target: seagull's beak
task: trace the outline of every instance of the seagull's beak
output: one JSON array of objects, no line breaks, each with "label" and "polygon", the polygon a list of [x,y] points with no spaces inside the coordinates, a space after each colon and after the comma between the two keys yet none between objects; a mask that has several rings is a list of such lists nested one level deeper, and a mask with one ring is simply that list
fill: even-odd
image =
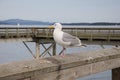
[{"label": "seagull's beak", "polygon": [[52,25],[50,26],[48,26],[48,28],[53,29],[55,27]]}]

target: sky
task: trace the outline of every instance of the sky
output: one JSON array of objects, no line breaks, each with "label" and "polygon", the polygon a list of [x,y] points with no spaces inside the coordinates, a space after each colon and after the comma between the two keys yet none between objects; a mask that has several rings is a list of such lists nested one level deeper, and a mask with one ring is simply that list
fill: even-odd
[{"label": "sky", "polygon": [[58,22],[120,22],[120,0],[0,0],[0,20],[15,19],[33,20],[40,21]]}]

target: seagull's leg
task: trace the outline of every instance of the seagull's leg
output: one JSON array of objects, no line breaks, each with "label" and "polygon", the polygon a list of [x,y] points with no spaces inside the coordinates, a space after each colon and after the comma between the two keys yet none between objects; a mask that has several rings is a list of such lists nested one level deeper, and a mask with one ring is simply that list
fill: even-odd
[{"label": "seagull's leg", "polygon": [[63,47],[63,49],[61,55],[63,58],[65,55],[65,50],[67,49]]}]

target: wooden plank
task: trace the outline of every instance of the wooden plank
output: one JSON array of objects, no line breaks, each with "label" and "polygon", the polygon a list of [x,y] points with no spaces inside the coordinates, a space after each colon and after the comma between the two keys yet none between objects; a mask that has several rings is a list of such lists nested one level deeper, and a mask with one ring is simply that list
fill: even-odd
[{"label": "wooden plank", "polygon": [[86,52],[77,54],[71,54],[67,55],[64,57],[57,56],[41,59],[36,60],[32,60],[17,62],[10,63],[4,64],[0,64],[0,80],[13,80],[27,78],[31,78],[31,80],[59,80],[57,79],[63,80],[67,80],[71,79],[73,80],[77,78],[82,77],[87,75],[91,75],[95,73],[120,67],[120,48],[112,48],[108,49],[104,49],[90,52]]},{"label": "wooden plank", "polygon": [[109,60],[108,60],[100,62],[92,63],[94,64],[89,64],[81,66],[70,68],[65,69],[58,71],[47,73],[41,75],[41,77],[37,77],[37,75],[41,74],[38,72],[38,74],[37,72],[35,76],[36,80],[60,80],[58,79],[63,80],[70,80],[72,77],[73,80],[77,80],[75,79],[83,77],[90,75],[101,72],[103,71],[112,69],[120,66],[120,58],[115,59]]}]

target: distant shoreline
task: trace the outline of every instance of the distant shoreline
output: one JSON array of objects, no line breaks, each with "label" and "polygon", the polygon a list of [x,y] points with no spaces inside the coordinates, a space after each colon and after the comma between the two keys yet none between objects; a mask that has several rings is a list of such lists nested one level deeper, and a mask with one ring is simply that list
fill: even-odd
[{"label": "distant shoreline", "polygon": [[[47,22],[39,21],[29,20],[15,19],[10,19],[8,20],[0,21],[0,25],[19,25],[17,24],[22,25],[51,25],[55,22]],[[81,23],[80,22],[76,23],[62,23],[60,24],[65,25],[78,26],[107,26],[120,25],[120,21],[119,23],[113,22],[97,22],[89,23],[85,22]]]},{"label": "distant shoreline", "polygon": [[64,25],[71,25],[72,26],[73,25],[78,26],[76,25],[81,26],[110,26],[117,25],[115,26],[120,25],[120,23],[114,23],[102,22],[98,22],[96,23],[61,23]]}]

